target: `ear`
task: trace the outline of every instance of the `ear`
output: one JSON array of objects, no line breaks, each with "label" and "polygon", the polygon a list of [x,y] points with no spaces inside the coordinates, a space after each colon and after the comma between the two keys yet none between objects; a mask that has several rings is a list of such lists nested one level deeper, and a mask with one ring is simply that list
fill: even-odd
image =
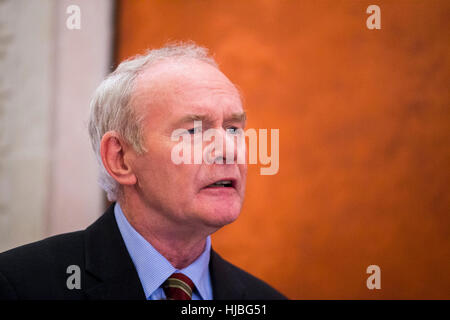
[{"label": "ear", "polygon": [[121,185],[134,185],[137,181],[135,174],[134,174],[129,162],[129,157],[125,157],[126,152],[134,152],[123,140],[117,132],[113,131],[108,131],[103,136],[100,145],[100,153],[103,164],[108,173]]}]

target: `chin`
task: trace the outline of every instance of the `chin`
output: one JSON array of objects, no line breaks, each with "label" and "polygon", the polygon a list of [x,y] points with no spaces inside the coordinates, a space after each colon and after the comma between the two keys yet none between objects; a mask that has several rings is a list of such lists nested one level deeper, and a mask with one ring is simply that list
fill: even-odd
[{"label": "chin", "polygon": [[231,207],[212,208],[203,214],[203,219],[206,224],[211,227],[218,229],[227,225],[235,221],[239,217],[241,208],[235,208]]}]

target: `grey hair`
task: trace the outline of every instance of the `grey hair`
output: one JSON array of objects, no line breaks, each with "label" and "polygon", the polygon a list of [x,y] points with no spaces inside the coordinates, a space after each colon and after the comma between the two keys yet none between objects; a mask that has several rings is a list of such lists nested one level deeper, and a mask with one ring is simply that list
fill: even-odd
[{"label": "grey hair", "polygon": [[208,49],[199,46],[192,42],[185,43],[171,43],[159,49],[148,50],[145,54],[134,56],[120,63],[116,70],[106,77],[97,88],[90,102],[90,117],[88,123],[88,128],[92,147],[95,153],[100,170],[98,182],[105,191],[109,201],[117,201],[120,191],[120,184],[109,175],[103,164],[100,153],[100,143],[104,134],[109,131],[115,131],[132,146],[137,153],[142,154],[148,152],[143,145],[143,133],[142,124],[145,116],[137,114],[132,105],[131,100],[137,76],[147,67],[159,61],[167,59],[176,60],[189,58],[205,62],[218,68],[217,63],[208,53]]}]

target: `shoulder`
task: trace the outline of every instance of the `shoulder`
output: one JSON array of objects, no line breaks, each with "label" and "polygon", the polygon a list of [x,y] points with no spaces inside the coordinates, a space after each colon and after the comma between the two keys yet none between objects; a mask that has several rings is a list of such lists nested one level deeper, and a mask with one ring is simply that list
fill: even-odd
[{"label": "shoulder", "polygon": [[[223,296],[224,299],[235,299],[258,300],[284,300],[288,298],[269,285],[269,284],[227,261],[214,251],[212,251],[212,256],[211,257],[214,270],[212,270],[213,283],[222,287],[227,287],[227,292],[234,295],[230,296]],[[242,293],[241,297],[238,296]]]},{"label": "shoulder", "polygon": [[66,282],[67,268],[71,265],[76,265],[80,266],[84,264],[83,253],[83,231],[74,232],[58,235],[12,249],[0,254],[0,292],[0,298],[28,298],[21,293],[26,292],[31,296],[36,293],[43,297],[52,294],[45,290],[54,290],[54,284],[58,283],[57,287],[63,288]]},{"label": "shoulder", "polygon": [[25,267],[28,268],[41,264],[58,264],[61,260],[65,260],[69,257],[73,257],[75,252],[79,251],[81,253],[83,246],[83,231],[78,231],[51,237],[31,243],[0,253],[0,271],[6,269],[14,264],[16,268],[20,267],[19,263],[33,262],[33,264]]}]

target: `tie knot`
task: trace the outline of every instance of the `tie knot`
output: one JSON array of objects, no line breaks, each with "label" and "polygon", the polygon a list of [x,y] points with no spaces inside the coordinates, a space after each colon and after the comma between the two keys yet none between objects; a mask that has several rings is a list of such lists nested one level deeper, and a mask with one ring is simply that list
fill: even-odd
[{"label": "tie knot", "polygon": [[181,273],[174,273],[163,283],[163,287],[167,300],[192,300],[192,293],[195,286],[191,279],[185,275]]}]

